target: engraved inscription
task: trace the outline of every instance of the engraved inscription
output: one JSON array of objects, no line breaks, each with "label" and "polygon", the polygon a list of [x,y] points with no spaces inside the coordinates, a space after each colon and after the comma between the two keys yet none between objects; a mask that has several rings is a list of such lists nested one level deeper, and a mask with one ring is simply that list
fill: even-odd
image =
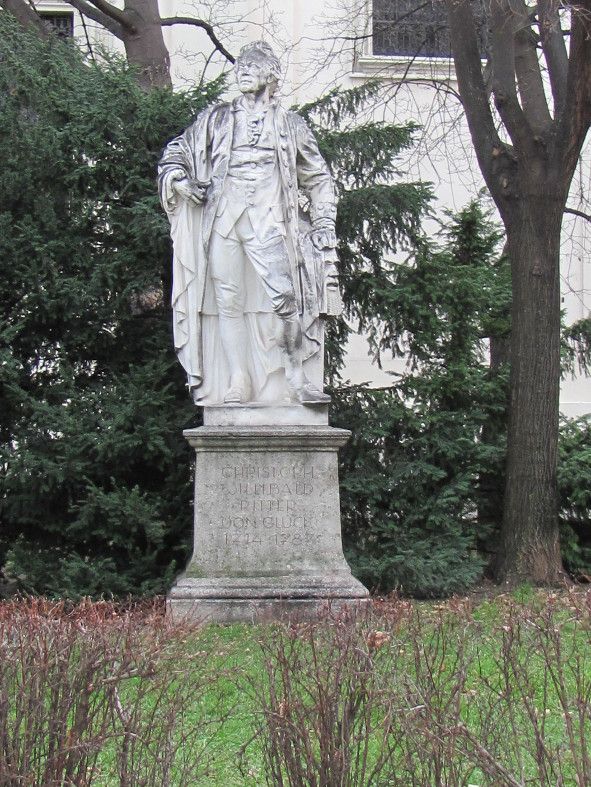
[{"label": "engraved inscription", "polygon": [[312,479],[314,475],[314,468],[311,464],[303,463],[293,463],[276,466],[259,466],[250,464],[232,465],[227,465],[222,468],[221,473],[223,478],[228,479],[232,478],[237,479],[257,480],[278,479],[303,479],[308,478]]},{"label": "engraved inscription", "polygon": [[216,543],[223,548],[237,548],[241,550],[263,546],[291,548],[300,548],[305,545],[315,545],[321,537],[318,533],[311,503],[318,471],[311,463],[296,462],[264,466],[246,463],[222,465],[215,477],[208,479],[207,488],[223,490],[224,508],[217,519],[209,522],[205,535],[209,544]]},{"label": "engraved inscription", "polygon": [[305,529],[313,526],[312,518],[305,516],[298,515],[292,516],[276,517],[272,516],[256,517],[240,516],[220,517],[220,524],[223,529],[244,530],[267,529],[285,529],[301,528]]},{"label": "engraved inscription", "polygon": [[265,533],[256,532],[254,533],[223,533],[224,543],[227,547],[231,545],[242,547],[247,547],[250,545],[258,545],[263,544],[281,546],[301,546],[304,544],[315,544],[321,539],[321,535],[317,533]]}]

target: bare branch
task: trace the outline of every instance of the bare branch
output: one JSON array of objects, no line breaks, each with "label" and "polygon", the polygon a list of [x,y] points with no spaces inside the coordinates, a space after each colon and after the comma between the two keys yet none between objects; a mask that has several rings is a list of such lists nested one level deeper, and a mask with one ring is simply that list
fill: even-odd
[{"label": "bare branch", "polygon": [[458,85],[475,150],[485,179],[489,182],[492,176],[491,162],[494,148],[501,149],[502,144],[496,130],[484,82],[473,14],[469,0],[446,0],[453,54]]},{"label": "bare branch", "polygon": [[214,54],[216,50],[214,48],[209,54],[206,59],[202,70],[198,87],[201,88],[204,84],[207,70],[212,60]]},{"label": "bare branch", "polygon": [[127,13],[123,10],[118,8],[110,3],[106,0],[89,0],[89,2],[105,15],[119,23],[127,32],[132,33],[136,32],[136,28],[131,22]]},{"label": "bare branch", "polygon": [[189,17],[176,16],[161,19],[162,26],[172,26],[178,24],[190,25],[198,27],[205,31],[215,47],[231,64],[235,63],[235,57],[228,51],[217,37],[212,25],[202,20]]},{"label": "bare branch", "polygon": [[554,103],[554,117],[558,117],[563,113],[566,94],[566,88],[568,68],[568,55],[563,33],[560,22],[559,11],[559,3],[555,0],[538,0],[538,10],[540,37],[547,66]]},{"label": "bare branch", "polygon": [[531,130],[518,99],[515,75],[515,43],[516,17],[514,11],[507,0],[490,0],[490,27],[492,82],[492,91],[496,108],[517,151],[527,151],[531,145]]},{"label": "bare branch", "polygon": [[99,24],[118,38],[122,40],[124,31],[122,25],[117,21],[97,8],[86,0],[68,0],[68,3],[81,13]]},{"label": "bare branch", "polygon": [[432,88],[436,92],[451,96],[461,104],[462,100],[458,91],[454,89],[448,80],[434,77],[407,77],[408,69],[406,69],[404,75],[399,79],[397,76],[394,94],[395,95],[402,86],[412,85],[425,86]]},{"label": "bare branch", "polygon": [[517,26],[515,38],[515,71],[517,79],[521,104],[528,122],[535,134],[541,134],[551,126],[552,120],[546,98],[541,71],[536,49],[537,37],[531,26],[532,22],[530,11],[524,0],[517,0],[516,17]]},{"label": "bare branch", "polygon": [[94,52],[90,39],[86,22],[86,17],[82,12],[80,15],[81,22],[83,29],[89,56],[92,61],[96,63]]},{"label": "bare branch", "polygon": [[578,4],[571,7],[571,31],[569,51],[569,62],[566,91],[565,108],[560,119],[555,148],[556,166],[572,174],[575,169],[583,144],[591,123],[591,0],[579,0]]},{"label": "bare branch", "polygon": [[44,38],[48,37],[49,31],[39,15],[35,11],[25,0],[0,0],[0,7],[6,11],[11,13],[19,22],[23,27],[35,30],[38,34]]},{"label": "bare branch", "polygon": [[568,207],[564,207],[564,212],[584,219],[585,220],[591,222],[591,215],[577,209]]}]

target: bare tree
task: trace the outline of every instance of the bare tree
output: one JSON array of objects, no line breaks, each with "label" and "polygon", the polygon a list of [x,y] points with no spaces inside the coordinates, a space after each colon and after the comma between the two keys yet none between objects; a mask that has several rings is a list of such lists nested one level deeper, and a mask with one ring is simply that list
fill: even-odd
[{"label": "bare tree", "polygon": [[[163,27],[180,24],[193,26],[203,29],[207,34],[215,50],[221,53],[229,62],[234,63],[234,58],[218,37],[213,25],[207,21],[187,16],[161,17],[157,0],[124,0],[123,8],[118,8],[107,0],[67,0],[71,6],[106,29],[123,43],[128,61],[137,67],[138,81],[146,89],[153,87],[172,87],[169,53],[163,37]],[[14,14],[23,25],[34,29],[43,35],[48,34],[43,21],[35,11],[34,6],[25,0],[0,0],[0,7]]]},{"label": "bare tree", "polygon": [[510,405],[506,484],[501,546],[497,564],[498,579],[509,581],[526,579],[545,583],[558,581],[562,572],[559,543],[556,480],[560,367],[560,297],[559,276],[561,224],[570,186],[591,119],[591,0],[582,0],[566,9],[556,0],[541,0],[530,6],[523,0],[488,0],[486,7],[490,34],[489,53],[490,85],[486,84],[478,44],[474,15],[470,0],[446,0],[453,53],[459,90],[480,169],[505,225],[513,281]]}]

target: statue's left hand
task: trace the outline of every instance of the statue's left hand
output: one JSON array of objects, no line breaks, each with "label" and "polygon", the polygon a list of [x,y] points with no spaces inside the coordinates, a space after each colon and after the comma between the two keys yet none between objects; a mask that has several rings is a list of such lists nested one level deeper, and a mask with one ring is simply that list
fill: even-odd
[{"label": "statue's left hand", "polygon": [[173,186],[174,191],[182,198],[196,205],[200,205],[205,201],[207,192],[210,182],[203,182],[186,178],[174,181]]},{"label": "statue's left hand", "polygon": [[319,229],[314,229],[310,234],[311,241],[317,250],[322,251],[326,249],[334,249],[337,244],[336,235],[333,228],[321,228]]}]

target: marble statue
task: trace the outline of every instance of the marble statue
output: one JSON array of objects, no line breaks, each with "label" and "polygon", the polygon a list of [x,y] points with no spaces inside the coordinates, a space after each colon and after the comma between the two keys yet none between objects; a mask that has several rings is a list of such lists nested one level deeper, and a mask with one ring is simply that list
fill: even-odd
[{"label": "marble statue", "polygon": [[330,399],[323,391],[323,317],[341,310],[335,263],[335,235],[336,197],[331,175],[310,129],[300,116],[283,108],[274,97],[280,80],[280,64],[269,45],[260,41],[244,46],[235,63],[235,76],[241,95],[231,102],[217,104],[201,112],[190,127],[166,146],[159,167],[160,198],[170,220],[174,253],[172,294],[175,350],[185,370],[193,401],[201,405],[292,402],[308,405],[324,404]]}]

